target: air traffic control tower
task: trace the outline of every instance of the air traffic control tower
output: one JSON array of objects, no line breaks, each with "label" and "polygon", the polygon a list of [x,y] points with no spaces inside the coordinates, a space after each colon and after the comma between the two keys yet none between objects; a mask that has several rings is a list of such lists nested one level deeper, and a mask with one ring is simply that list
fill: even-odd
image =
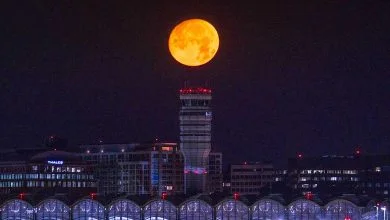
[{"label": "air traffic control tower", "polygon": [[184,170],[185,184],[185,192],[188,194],[204,192],[206,187],[208,160],[211,147],[211,128],[212,112],[210,106],[212,97],[211,94],[211,89],[198,87],[192,87],[190,88],[186,88],[180,89],[180,99],[181,103],[179,120],[180,122],[180,148],[184,156],[185,164]]}]

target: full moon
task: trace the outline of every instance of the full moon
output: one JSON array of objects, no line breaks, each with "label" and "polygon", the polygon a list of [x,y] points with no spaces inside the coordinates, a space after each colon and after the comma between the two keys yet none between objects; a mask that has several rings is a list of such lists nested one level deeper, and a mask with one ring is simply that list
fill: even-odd
[{"label": "full moon", "polygon": [[169,38],[168,44],[171,55],[180,63],[187,66],[199,66],[204,64],[210,61],[215,55],[219,47],[219,37],[217,32],[215,28],[208,22],[204,20],[200,19],[190,19],[182,22],[177,25],[172,31]]}]

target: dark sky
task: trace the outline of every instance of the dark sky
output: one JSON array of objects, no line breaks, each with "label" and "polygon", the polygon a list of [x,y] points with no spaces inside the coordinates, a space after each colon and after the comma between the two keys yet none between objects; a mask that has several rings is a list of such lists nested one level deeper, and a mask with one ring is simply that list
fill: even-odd
[{"label": "dark sky", "polygon": [[[207,3],[203,1],[157,1],[138,3],[123,1],[12,1],[0,3],[0,148],[29,147],[41,144],[46,137],[53,134],[68,139],[71,146],[96,142],[100,139],[107,143],[150,142],[156,137],[165,141],[178,141],[178,90],[185,80],[209,82],[213,90],[213,148],[224,153],[225,163],[269,159],[281,162],[300,151],[307,155],[336,154],[350,154],[358,144],[365,152],[374,153],[390,152],[390,1],[355,1],[341,0],[322,3],[301,3],[297,2],[244,4],[242,0],[229,3]],[[220,35],[220,48],[215,58],[209,63],[198,68],[185,67],[173,60],[168,51],[167,42],[170,30],[185,18],[204,18],[214,24]]]}]

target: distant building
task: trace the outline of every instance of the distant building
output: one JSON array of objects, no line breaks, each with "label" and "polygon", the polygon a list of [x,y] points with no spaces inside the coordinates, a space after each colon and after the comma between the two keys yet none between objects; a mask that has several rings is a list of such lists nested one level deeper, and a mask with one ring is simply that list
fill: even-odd
[{"label": "distant building", "polygon": [[190,194],[208,191],[206,186],[208,178],[207,179],[208,169],[209,155],[211,148],[211,123],[212,119],[211,102],[212,97],[211,93],[211,89],[198,87],[196,88],[186,88],[180,89],[180,98],[181,104],[179,116],[180,126],[180,149],[184,156],[185,164],[184,168],[185,172],[184,179],[185,177],[185,192]]},{"label": "distant building", "polygon": [[206,188],[208,192],[222,192],[223,190],[223,178],[222,165],[223,167],[222,160],[222,153],[212,152],[209,155],[208,170],[207,177],[208,179],[207,184],[207,188]]},{"label": "distant building", "polygon": [[289,171],[288,172],[288,185],[297,191],[303,193],[308,192],[326,194],[343,194],[347,193],[368,195],[377,197],[379,196],[388,197],[390,189],[390,155],[361,155],[359,151],[355,155],[349,156],[342,156],[330,155],[319,157],[308,157],[300,156],[296,158],[290,158],[288,162]]},{"label": "distant building", "polygon": [[[28,194],[40,194],[51,195],[59,193],[88,194],[96,191],[96,180],[94,179],[92,166],[82,161],[78,154],[61,151],[47,151],[36,154],[28,160],[21,160],[17,161],[13,160],[5,161],[5,155],[0,163],[0,194],[13,194],[17,193]],[[22,159],[25,155],[17,156]]]},{"label": "distant building", "polygon": [[285,184],[287,183],[288,175],[288,170],[286,169],[274,169],[273,180],[276,183],[280,183]]},{"label": "distant building", "polygon": [[161,195],[164,191],[168,194],[184,194],[184,162],[182,154],[178,151],[178,147],[176,143],[155,143],[142,145],[138,144],[111,144],[85,145],[81,146],[83,151],[82,156],[83,160],[96,165],[95,175],[98,180],[98,193],[105,195],[112,194],[143,195]]},{"label": "distant building", "polygon": [[273,165],[268,163],[252,162],[245,162],[241,164],[234,164],[230,166],[230,187],[231,193],[250,194],[259,194],[260,190],[264,187],[274,182],[273,176],[274,172]]}]

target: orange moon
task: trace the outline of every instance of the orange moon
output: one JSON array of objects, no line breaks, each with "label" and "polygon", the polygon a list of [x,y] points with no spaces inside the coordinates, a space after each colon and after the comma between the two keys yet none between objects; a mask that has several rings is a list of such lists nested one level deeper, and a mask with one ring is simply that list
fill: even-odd
[{"label": "orange moon", "polygon": [[199,66],[204,64],[210,61],[215,55],[219,47],[219,37],[217,32],[213,25],[206,21],[201,19],[190,19],[182,22],[177,25],[172,31],[169,38],[168,42],[169,50],[174,59],[180,63],[187,66]]}]

